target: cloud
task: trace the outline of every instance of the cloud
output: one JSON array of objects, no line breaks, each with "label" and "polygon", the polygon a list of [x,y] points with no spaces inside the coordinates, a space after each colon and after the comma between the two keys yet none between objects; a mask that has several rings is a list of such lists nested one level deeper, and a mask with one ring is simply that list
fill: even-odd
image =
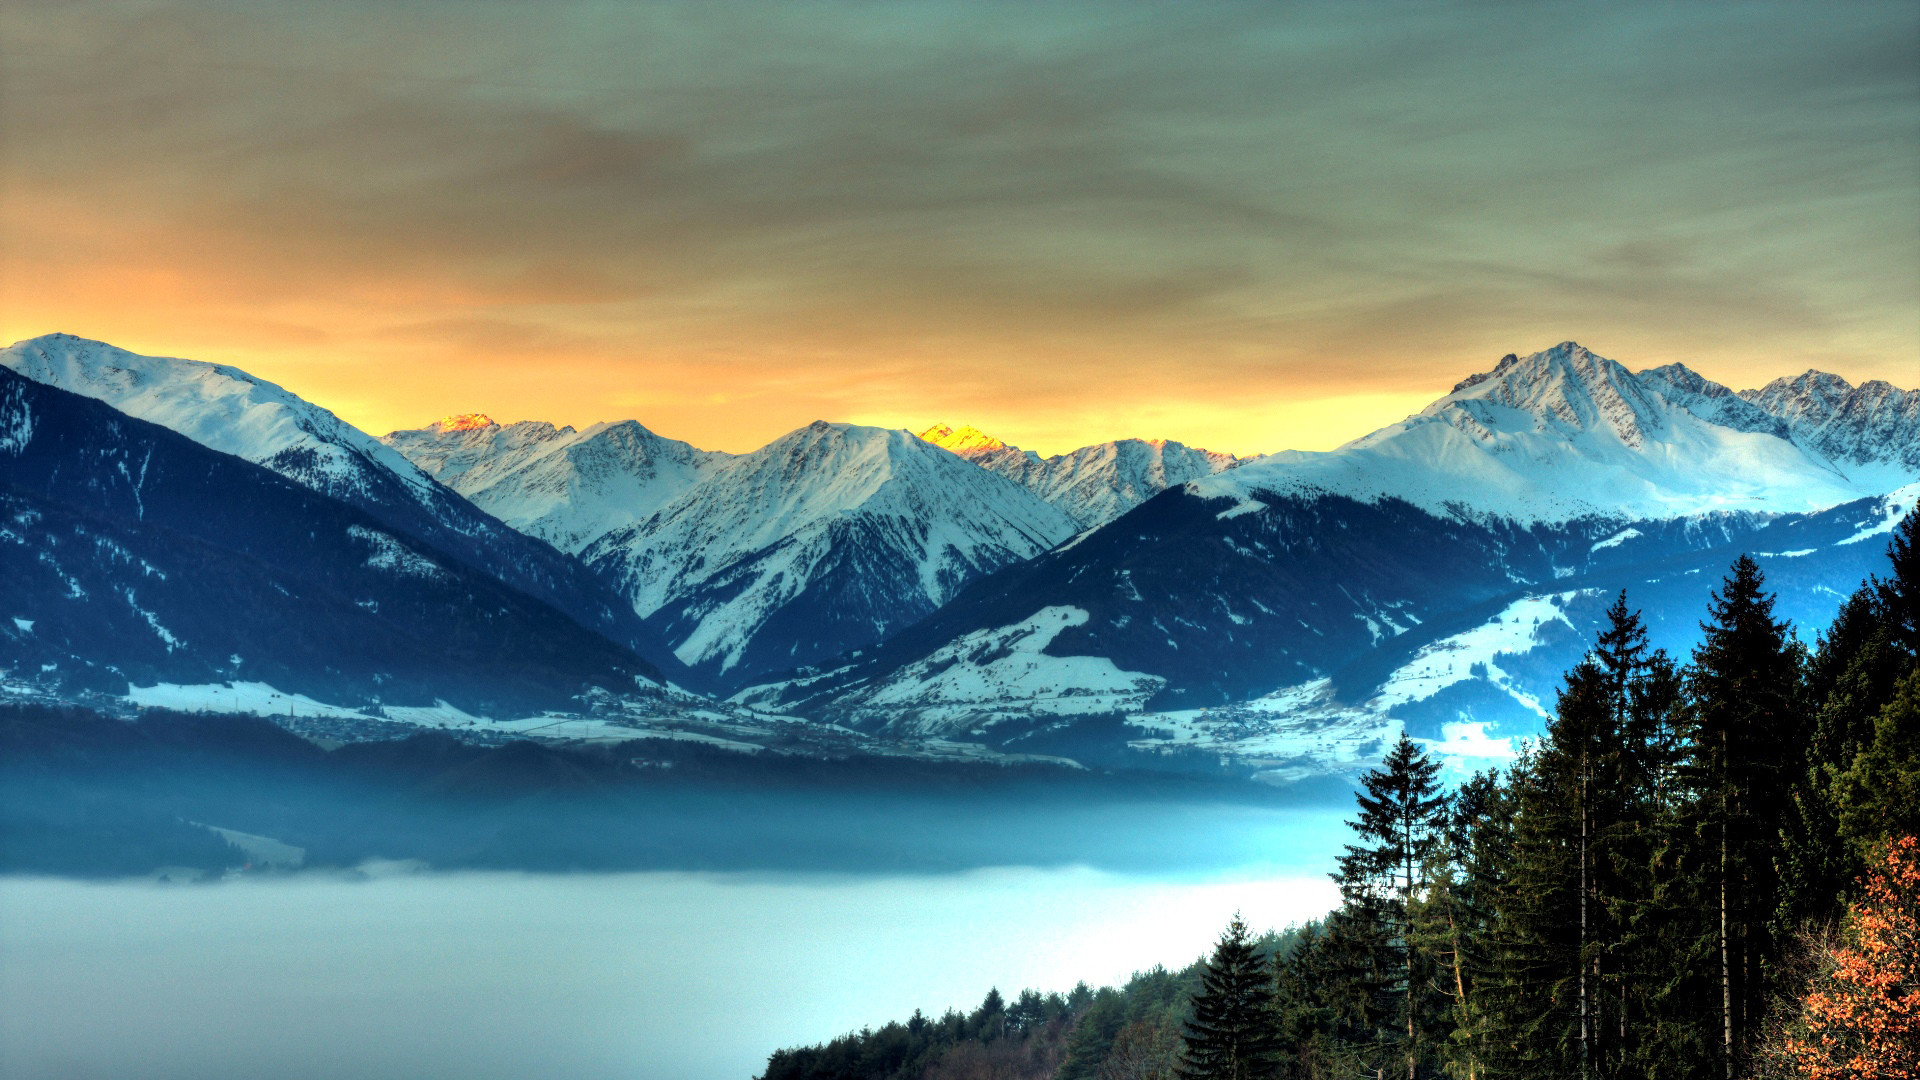
[{"label": "cloud", "polygon": [[[149,3],[16,5],[0,15],[0,330],[114,332],[171,353],[210,347],[231,363],[316,375],[315,389],[355,400],[370,425],[447,412],[453,403],[424,400],[457,377],[492,412],[509,400],[578,422],[633,401],[688,401],[668,418],[697,440],[738,449],[840,407],[872,416],[998,418],[1017,442],[1086,441],[1115,434],[1074,425],[1179,422],[1188,441],[1239,430],[1237,450],[1277,449],[1256,430],[1280,400],[1392,401],[1437,393],[1498,355],[1576,336],[1634,366],[1679,358],[1734,383],[1820,363],[1859,377],[1911,372],[1920,339],[1920,15],[1908,4],[1853,5],[1810,21],[1796,5],[1544,7],[1484,3],[1364,14],[1344,5],[477,5],[447,2],[400,5]],[[517,365],[538,365],[545,390],[530,397]],[[1395,417],[1352,412],[1353,428]]]}]

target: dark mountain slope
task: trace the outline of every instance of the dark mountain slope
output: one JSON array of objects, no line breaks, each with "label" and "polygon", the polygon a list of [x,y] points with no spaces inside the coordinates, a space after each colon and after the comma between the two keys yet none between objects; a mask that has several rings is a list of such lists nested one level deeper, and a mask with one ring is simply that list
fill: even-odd
[{"label": "dark mountain slope", "polygon": [[0,632],[0,659],[11,681],[125,693],[129,684],[254,681],[334,702],[431,704],[437,697],[482,714],[565,706],[591,686],[632,692],[638,679],[659,681],[658,669],[550,605],[507,586],[358,510],[237,457],[216,452],[165,428],[128,417],[101,403],[0,370]]}]

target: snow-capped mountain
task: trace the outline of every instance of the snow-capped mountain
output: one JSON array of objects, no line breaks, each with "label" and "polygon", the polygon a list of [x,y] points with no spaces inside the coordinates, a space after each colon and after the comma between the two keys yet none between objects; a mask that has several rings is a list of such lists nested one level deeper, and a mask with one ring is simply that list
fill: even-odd
[{"label": "snow-capped mountain", "polygon": [[1067,513],[1083,529],[1105,524],[1163,490],[1243,464],[1245,460],[1229,454],[1188,447],[1175,441],[1127,439],[1097,444],[1047,458],[1011,446],[970,426],[957,429],[938,423],[917,435],[923,440],[953,452],[1018,483]]},{"label": "snow-capped mountain", "polygon": [[1049,549],[1076,532],[1072,519],[1018,485],[901,431],[818,422],[723,464],[647,518],[602,536],[582,553],[587,563],[618,583],[636,608],[664,628],[684,663],[737,682],[874,644],[938,608],[976,578]]},{"label": "snow-capped mountain", "polygon": [[[940,611],[877,649],[738,697],[906,734],[1014,733],[1090,715],[1131,717],[1160,731],[1139,745],[1216,753],[1244,734],[1253,757],[1323,736],[1359,748],[1394,724],[1421,725],[1426,737],[1477,740],[1536,729],[1559,673],[1584,647],[1605,604],[1620,587],[1634,589],[1676,648],[1690,640],[1707,591],[1742,550],[1761,554],[1783,589],[1781,612],[1816,628],[1865,574],[1884,567],[1883,542],[1865,543],[1912,506],[1920,485],[1895,489],[1863,471],[1845,474],[1822,454],[1795,443],[1785,420],[1677,365],[1638,375],[1570,343],[1524,358],[1509,356],[1417,415],[1331,452],[1278,454],[1171,489],[1073,542],[981,581]],[[1920,475],[1895,463],[1876,474],[1911,485]]]},{"label": "snow-capped mountain", "polygon": [[[1885,491],[1885,483],[1858,483],[1820,455],[1810,452],[1702,385],[1682,394],[1683,381],[1673,370],[1642,380],[1621,365],[1569,342],[1523,358],[1509,354],[1491,371],[1472,376],[1416,415],[1325,453],[1277,455],[1192,484],[1201,496],[1234,499],[1247,510],[1258,509],[1264,493],[1330,494],[1371,501],[1395,497],[1435,514],[1464,519],[1560,524],[1583,519],[1663,519],[1720,511],[1787,513],[1820,509]],[[1700,405],[1709,415],[1696,415],[1688,405]]]},{"label": "snow-capped mountain", "polygon": [[424,428],[391,432],[380,440],[493,516],[568,553],[577,553],[610,530],[642,520],[733,456],[661,437],[632,420],[595,424],[581,431],[534,420],[502,425],[481,414],[448,417]]},{"label": "snow-capped mountain", "polygon": [[275,695],[282,710],[296,700],[368,707],[432,707],[443,701],[480,714],[581,707],[580,696],[596,687],[613,695],[657,694],[658,669],[551,606],[474,569],[363,511],[234,455],[217,452],[164,427],[133,418],[102,403],[0,368],[0,617],[0,679],[5,693],[56,695],[89,691],[122,698],[190,685]]},{"label": "snow-capped mountain", "polygon": [[388,529],[422,541],[442,553],[560,608],[582,623],[635,650],[676,680],[686,675],[656,632],[581,565],[550,547],[501,524],[380,441],[280,387],[230,366],[177,358],[145,356],[72,335],[54,334],[22,341],[0,351],[0,364],[31,380],[99,400],[125,414],[169,428],[206,447],[256,463],[306,487],[365,511]]},{"label": "snow-capped mountain", "polygon": [[1782,422],[1796,444],[1822,457],[1858,484],[1878,488],[1920,474],[1920,390],[1902,390],[1877,379],[1855,387],[1839,376],[1810,370],[1798,377],[1777,379],[1761,389],[1742,391],[1739,396]]}]

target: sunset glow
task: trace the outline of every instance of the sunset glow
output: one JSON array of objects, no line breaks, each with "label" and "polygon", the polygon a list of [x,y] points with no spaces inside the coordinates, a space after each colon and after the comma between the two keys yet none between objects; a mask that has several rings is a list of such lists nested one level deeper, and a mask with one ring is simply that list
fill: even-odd
[{"label": "sunset glow", "polygon": [[1604,25],[1576,9],[1454,8],[1385,25],[1343,6],[1078,7],[615,5],[27,5],[5,11],[0,176],[0,340],[63,330],[145,352],[230,363],[282,384],[375,434],[466,411],[576,425],[628,417],[702,447],[742,452],[817,418],[922,430],[943,421],[1048,454],[1115,437],[1158,437],[1240,454],[1330,447],[1415,411],[1500,356],[1574,339],[1635,369],[1678,361],[1739,388],[1812,367],[1912,386],[1920,360],[1920,9],[1865,4],[1813,18],[1799,5],[1609,9]]}]

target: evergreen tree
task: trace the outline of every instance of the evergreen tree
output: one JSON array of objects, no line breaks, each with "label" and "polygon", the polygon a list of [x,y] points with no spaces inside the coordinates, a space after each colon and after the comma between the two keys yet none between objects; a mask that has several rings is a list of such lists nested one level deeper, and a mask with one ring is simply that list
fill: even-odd
[{"label": "evergreen tree", "polygon": [[1506,800],[1509,816],[1503,824],[1485,829],[1484,839],[1476,843],[1476,871],[1495,911],[1485,934],[1486,972],[1474,998],[1480,1024],[1481,1064],[1489,1078],[1524,1078],[1577,1075],[1579,1067],[1576,1044],[1569,1036],[1578,1026],[1568,982],[1580,963],[1577,929],[1578,868],[1567,839],[1571,814],[1565,777],[1536,751],[1523,755],[1509,771]]},{"label": "evergreen tree", "polygon": [[1716,917],[1712,934],[1718,962],[1721,1072],[1732,1078],[1755,1039],[1766,1005],[1770,962],[1777,953],[1771,929],[1780,894],[1777,866],[1782,854],[1778,824],[1787,818],[1808,739],[1798,702],[1800,650],[1789,641],[1789,626],[1773,619],[1773,603],[1756,562],[1742,554],[1709,602],[1709,620],[1701,625],[1706,639],[1696,648],[1688,678],[1694,702],[1689,722],[1689,773],[1697,794],[1701,839],[1714,850],[1710,889]]},{"label": "evergreen tree", "polygon": [[1350,823],[1362,843],[1347,846],[1334,876],[1346,903],[1333,925],[1346,949],[1358,987],[1367,992],[1370,1017],[1385,1021],[1377,1031],[1377,1041],[1401,1063],[1396,1072],[1413,1080],[1444,1024],[1444,1005],[1434,999],[1431,957],[1418,948],[1413,925],[1417,905],[1428,885],[1427,876],[1444,835],[1447,801],[1436,780],[1440,764],[1427,758],[1404,732],[1378,768],[1363,775],[1358,818]]},{"label": "evergreen tree", "polygon": [[1838,835],[1863,866],[1884,840],[1893,837],[1920,835],[1920,671],[1913,672],[1900,683],[1894,697],[1876,718],[1872,740],[1861,749],[1846,772],[1837,775],[1834,787]]},{"label": "evergreen tree", "polygon": [[1920,507],[1909,512],[1892,533],[1889,550],[1893,576],[1884,581],[1875,579],[1874,584],[1880,606],[1894,642],[1910,656],[1920,657]]},{"label": "evergreen tree", "polygon": [[1806,695],[1815,704],[1803,773],[1793,791],[1782,823],[1781,892],[1772,930],[1780,941],[1812,924],[1824,924],[1840,916],[1850,885],[1864,873],[1863,853],[1842,840],[1838,784],[1873,737],[1876,718],[1892,699],[1901,677],[1913,661],[1895,642],[1875,589],[1867,584],[1845,600],[1808,664]]},{"label": "evergreen tree", "polygon": [[1281,1075],[1296,1080],[1320,1080],[1360,1070],[1342,1067],[1350,1052],[1342,1038],[1335,1008],[1330,1004],[1338,995],[1328,991],[1338,985],[1338,972],[1330,958],[1329,937],[1323,923],[1310,923],[1300,929],[1286,949],[1274,956],[1276,1033],[1281,1045],[1287,1048]]},{"label": "evergreen tree", "polygon": [[1476,839],[1497,818],[1506,816],[1504,791],[1495,772],[1489,771],[1471,777],[1451,799],[1446,825],[1428,876],[1427,895],[1416,904],[1415,944],[1434,960],[1434,974],[1439,998],[1445,1001],[1450,1041],[1438,1047],[1444,1071],[1463,1080],[1478,1080],[1481,1031],[1473,995],[1485,968],[1485,935],[1490,912],[1484,880],[1475,867]]},{"label": "evergreen tree", "polygon": [[1236,913],[1207,963],[1200,989],[1193,995],[1190,1016],[1183,1035],[1183,1058],[1178,1071],[1183,1080],[1273,1080],[1281,1075],[1283,1056],[1277,1035],[1273,976],[1266,958],[1260,953],[1243,920]]}]

